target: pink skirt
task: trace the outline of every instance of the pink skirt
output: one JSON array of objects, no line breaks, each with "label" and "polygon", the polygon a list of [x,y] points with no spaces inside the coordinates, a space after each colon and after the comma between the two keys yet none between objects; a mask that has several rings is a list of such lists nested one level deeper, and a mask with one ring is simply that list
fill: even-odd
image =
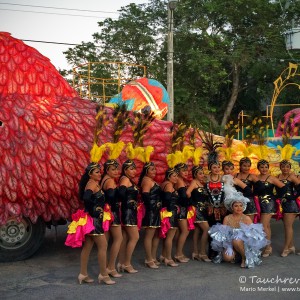
[{"label": "pink skirt", "polygon": [[65,245],[73,248],[77,248],[82,246],[82,244],[85,240],[85,235],[91,233],[95,228],[93,224],[93,218],[87,213],[82,210],[78,210],[77,212],[72,215],[72,220],[73,220],[68,227],[68,232],[67,230],[68,235],[65,242]]}]

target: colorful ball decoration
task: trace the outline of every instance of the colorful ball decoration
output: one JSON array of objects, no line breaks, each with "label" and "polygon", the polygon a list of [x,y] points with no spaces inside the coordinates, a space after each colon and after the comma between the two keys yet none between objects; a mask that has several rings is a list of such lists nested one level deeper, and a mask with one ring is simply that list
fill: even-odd
[{"label": "colorful ball decoration", "polygon": [[282,120],[279,121],[275,135],[275,137],[281,137],[285,132],[287,126],[291,126],[290,127],[292,134],[291,136],[298,136],[299,134],[299,130],[295,130],[298,129],[294,127],[299,127],[300,119],[300,108],[296,108],[287,112],[284,116]]},{"label": "colorful ball decoration", "polygon": [[136,111],[140,112],[146,110],[150,110],[155,113],[156,118],[161,119],[166,115],[168,110],[168,106],[170,102],[168,93],[162,84],[155,80],[143,77],[139,79],[131,81],[125,85],[121,93],[112,98],[109,103],[117,104],[121,104],[125,103],[128,110],[132,111]]}]

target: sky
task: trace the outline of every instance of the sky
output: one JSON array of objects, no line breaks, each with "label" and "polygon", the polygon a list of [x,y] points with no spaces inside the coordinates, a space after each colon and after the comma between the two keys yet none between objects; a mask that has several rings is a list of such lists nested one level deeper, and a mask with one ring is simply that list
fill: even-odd
[{"label": "sky", "polygon": [[[98,31],[98,26],[97,22],[109,17],[113,19],[118,18],[118,9],[132,3],[140,4],[149,2],[146,0],[45,0],[0,0],[0,31],[10,32],[13,37],[23,40],[27,40],[49,42],[73,44],[79,44],[83,41],[85,42],[92,41],[92,34]],[[63,53],[69,48],[75,46],[25,41],[26,44],[35,48],[42,54],[50,59],[53,65],[58,69],[69,69],[70,67],[67,62]]]}]

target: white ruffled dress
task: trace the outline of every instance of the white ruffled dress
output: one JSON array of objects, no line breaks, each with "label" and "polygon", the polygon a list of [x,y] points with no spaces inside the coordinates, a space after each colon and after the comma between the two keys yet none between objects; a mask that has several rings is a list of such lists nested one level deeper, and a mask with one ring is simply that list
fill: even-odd
[{"label": "white ruffled dress", "polygon": [[233,251],[232,240],[241,240],[244,242],[245,254],[246,259],[245,262],[245,266],[249,268],[253,267],[261,263],[261,249],[270,244],[270,241],[266,239],[266,235],[263,229],[262,224],[252,224],[248,225],[244,223],[240,222],[240,228],[233,228],[227,225],[223,225],[219,223],[215,225],[213,225],[209,231],[209,233],[212,239],[211,245],[212,249],[219,253],[214,260],[215,263],[220,263],[222,260],[222,253],[225,249],[225,253],[229,255],[233,255]]}]

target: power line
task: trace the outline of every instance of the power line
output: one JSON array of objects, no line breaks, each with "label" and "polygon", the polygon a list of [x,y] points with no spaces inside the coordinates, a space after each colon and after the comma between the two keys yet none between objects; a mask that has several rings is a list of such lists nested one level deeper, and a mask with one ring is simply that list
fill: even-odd
[{"label": "power line", "polygon": [[[42,43],[58,45],[76,46],[80,46],[82,44],[67,43],[63,42],[59,42],[43,41],[36,40],[20,39],[23,41],[29,42]],[[288,62],[292,61],[288,58],[273,58],[265,57],[260,61],[269,62],[267,61],[278,62]],[[168,52],[164,51],[156,51],[156,53],[161,53],[165,54]],[[299,59],[296,59],[292,58],[294,62],[299,63],[300,61]],[[185,52],[177,51],[175,52],[178,54],[185,54]],[[215,61],[218,61],[216,58]],[[126,50],[130,50],[129,48]]]},{"label": "power line", "polygon": [[22,4],[8,3],[0,3],[0,4],[7,5],[17,6],[30,7],[45,8],[50,9],[65,10],[80,11],[85,12],[100,13],[98,12],[103,13],[114,14],[118,14],[118,12],[104,11],[91,10],[77,9],[67,8],[53,7],[47,6],[29,5]]},{"label": "power line", "polygon": [[66,45],[75,46],[79,46],[80,44],[67,43],[61,42],[56,42],[44,41],[32,40],[22,39],[20,40],[30,42],[45,43],[51,44]]},{"label": "power line", "polygon": [[[79,46],[83,44],[78,44],[62,42],[58,42],[44,41],[37,40],[21,39],[23,41],[41,43],[53,44],[62,45]],[[285,61],[289,62],[291,60],[288,58],[278,58],[264,57],[259,59],[262,61],[281,62],[285,62]],[[162,53],[166,54],[168,52],[166,51],[158,51],[158,50],[154,52],[157,53]],[[176,51],[177,54],[186,54],[186,52]],[[300,62],[300,59],[294,59],[295,61]],[[122,50],[130,50],[130,48],[126,48]],[[218,61],[218,59],[215,59],[215,61]]]},{"label": "power line", "polygon": [[98,16],[92,16],[82,15],[66,14],[53,13],[47,12],[40,12],[36,11],[22,10],[8,9],[4,9],[0,8],[0,10],[10,11],[27,12],[32,13],[47,14],[54,15],[69,16],[80,17],[97,18],[102,18],[104,19],[108,17]]}]

